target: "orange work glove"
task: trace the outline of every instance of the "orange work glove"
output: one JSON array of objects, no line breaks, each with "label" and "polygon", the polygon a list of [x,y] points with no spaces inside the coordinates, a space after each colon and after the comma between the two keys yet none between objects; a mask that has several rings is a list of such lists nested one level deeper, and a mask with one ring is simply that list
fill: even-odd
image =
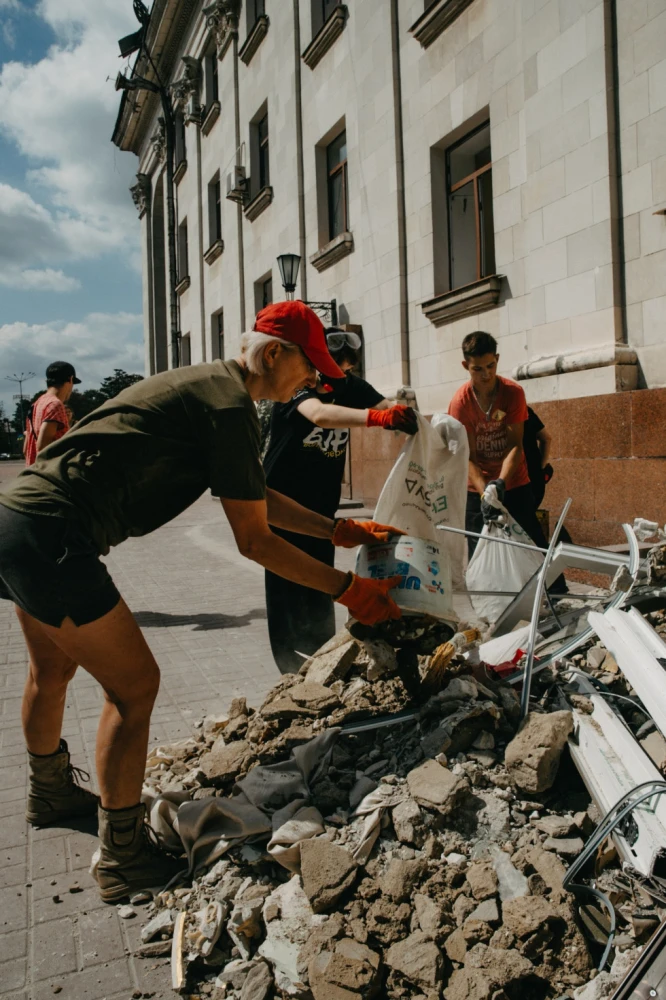
[{"label": "orange work glove", "polygon": [[388,430],[397,430],[412,435],[418,431],[418,422],[415,412],[411,407],[401,404],[397,404],[389,408],[381,410],[375,409],[369,409],[366,423],[368,427],[378,426]]},{"label": "orange work glove", "polygon": [[338,519],[335,524],[332,540],[334,546],[352,548],[362,544],[387,543],[392,535],[403,535],[405,532],[392,526],[382,524],[372,521],[358,521],[351,519]]},{"label": "orange work glove", "polygon": [[355,574],[351,574],[351,581],[336,601],[347,607],[354,618],[364,625],[374,625],[388,620],[399,619],[402,615],[401,610],[387,592],[398,585],[403,578],[399,575],[383,580],[373,580],[360,577]]}]

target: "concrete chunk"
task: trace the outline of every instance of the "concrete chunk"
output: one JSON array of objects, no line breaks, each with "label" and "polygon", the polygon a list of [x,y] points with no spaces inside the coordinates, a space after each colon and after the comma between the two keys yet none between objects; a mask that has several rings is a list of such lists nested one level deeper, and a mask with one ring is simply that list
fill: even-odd
[{"label": "concrete chunk", "polygon": [[441,812],[445,812],[454,807],[462,794],[468,790],[469,786],[467,781],[463,777],[455,775],[447,768],[443,767],[434,760],[428,760],[407,774],[407,779],[409,790],[412,797],[417,803],[427,808]]},{"label": "concrete chunk", "polygon": [[544,714],[530,713],[515,737],[506,748],[505,762],[512,780],[521,790],[531,793],[539,793],[551,788],[555,780],[561,755],[573,727],[572,713],[567,710]]},{"label": "concrete chunk", "polygon": [[315,683],[325,686],[329,686],[336,680],[345,678],[360,651],[360,647],[357,641],[352,639],[328,652],[318,655],[313,659],[306,676],[308,683]]},{"label": "concrete chunk", "polygon": [[323,913],[333,907],[338,900],[355,882],[357,873],[357,864],[346,850],[323,838],[314,838],[301,842],[301,873],[303,880],[303,888],[315,913]]}]

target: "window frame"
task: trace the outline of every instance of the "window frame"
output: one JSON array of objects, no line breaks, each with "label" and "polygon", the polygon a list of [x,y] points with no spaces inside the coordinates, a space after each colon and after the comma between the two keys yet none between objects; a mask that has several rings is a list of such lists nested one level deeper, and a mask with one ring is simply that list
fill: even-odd
[{"label": "window frame", "polygon": [[[451,291],[465,285],[453,285],[453,222],[450,207],[451,196],[469,183],[473,183],[475,218],[474,222],[476,251],[476,282],[494,273],[494,268],[486,274],[482,273],[484,269],[482,255],[483,245],[482,224],[482,208],[479,187],[481,177],[492,170],[493,164],[490,142],[490,121],[486,120],[468,131],[455,142],[448,145],[445,151],[445,195],[447,210],[448,238],[448,284]],[[485,129],[488,129],[490,161],[454,183],[451,183],[451,155],[464,144]]]},{"label": "window frame", "polygon": [[[186,367],[191,366],[192,362],[191,357],[191,336],[189,332],[181,336],[180,359],[180,367]],[[188,360],[185,360],[186,356]]]},{"label": "window frame", "polygon": [[187,216],[178,223],[178,283],[180,283],[189,277],[189,237]]},{"label": "window frame", "polygon": [[247,0],[246,8],[247,12],[247,33],[249,35],[260,17],[266,16],[266,5],[265,0]]},{"label": "window frame", "polygon": [[[258,176],[258,191],[270,186],[270,146],[269,135],[268,110],[256,123],[257,158]],[[265,134],[262,139],[262,127],[265,127]]]},{"label": "window frame", "polygon": [[[347,144],[346,127],[326,145],[326,180],[328,223],[328,241],[333,240],[342,233],[349,231],[348,198],[348,156],[346,152]],[[333,190],[333,183],[338,174],[342,174],[342,197],[343,201],[342,218],[342,228],[334,233]],[[344,135],[345,158],[332,169],[330,167],[329,153],[331,148]]]},{"label": "window frame", "polygon": [[[273,299],[272,274],[260,282],[261,293],[261,298],[262,304],[261,308],[264,308],[268,305],[272,304]],[[270,297],[267,297],[266,291],[270,285]]]},{"label": "window frame", "polygon": [[213,177],[208,185],[209,242],[209,246],[213,246],[216,242],[222,240],[222,188],[220,171],[218,171]]}]

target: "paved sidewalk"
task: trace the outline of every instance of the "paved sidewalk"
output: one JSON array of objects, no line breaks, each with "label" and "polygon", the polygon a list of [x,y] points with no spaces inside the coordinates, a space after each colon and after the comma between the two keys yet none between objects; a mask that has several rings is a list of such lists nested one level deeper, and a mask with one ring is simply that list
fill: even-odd
[{"label": "paved sidewalk", "polygon": [[[25,824],[26,764],[20,724],[20,699],[27,662],[22,636],[9,603],[0,601],[0,736],[3,755],[0,761],[0,997],[4,1000],[45,1000],[59,994],[65,1000],[124,1000],[141,994],[157,998],[171,996],[168,960],[138,960],[132,957],[139,938],[140,920],[121,921],[115,908],[102,904],[88,869],[95,844],[94,828],[33,830]],[[129,539],[107,559],[111,574],[138,620],[162,670],[162,683],[151,726],[151,744],[183,737],[190,733],[194,722],[209,712],[224,711],[234,695],[246,695],[250,703],[258,704],[279,675],[271,657],[266,628],[262,570],[239,555],[218,503],[206,495],[180,518],[144,539]],[[99,687],[80,669],[70,687],[63,732],[76,764],[94,773],[94,739],[102,697]],[[18,470],[0,465],[0,483]],[[351,568],[352,553],[342,552],[343,568]]]}]

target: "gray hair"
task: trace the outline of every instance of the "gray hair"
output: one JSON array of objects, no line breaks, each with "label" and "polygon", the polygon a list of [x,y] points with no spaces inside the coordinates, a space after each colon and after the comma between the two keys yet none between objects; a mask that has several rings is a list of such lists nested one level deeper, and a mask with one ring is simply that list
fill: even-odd
[{"label": "gray hair", "polygon": [[278,343],[287,351],[297,350],[298,346],[279,337],[257,331],[250,331],[242,334],[241,339],[241,354],[245,359],[248,371],[252,374],[262,376],[268,373],[265,361],[265,348],[274,343]]}]

